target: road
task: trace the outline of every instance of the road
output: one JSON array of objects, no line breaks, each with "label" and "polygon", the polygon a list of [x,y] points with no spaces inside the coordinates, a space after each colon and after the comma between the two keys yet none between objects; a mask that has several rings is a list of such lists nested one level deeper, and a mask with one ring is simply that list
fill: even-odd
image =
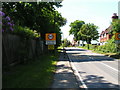
[{"label": "road", "polygon": [[82,87],[85,88],[118,88],[119,86],[118,77],[118,73],[120,73],[120,71],[118,69],[118,61],[120,60],[116,60],[112,58],[105,56],[101,54],[94,53],[89,50],[82,49],[73,47],[68,47],[70,48],[65,48],[69,58],[71,62],[72,67],[74,71],[75,73],[76,71],[76,75],[78,78],[82,83]]}]

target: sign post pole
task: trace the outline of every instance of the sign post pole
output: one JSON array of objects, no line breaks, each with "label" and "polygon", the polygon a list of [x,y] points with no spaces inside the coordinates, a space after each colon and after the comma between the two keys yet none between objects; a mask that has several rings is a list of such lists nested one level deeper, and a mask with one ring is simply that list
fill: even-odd
[{"label": "sign post pole", "polygon": [[117,45],[117,50],[119,54],[120,52],[120,46],[119,48],[120,44],[120,33],[115,33],[115,42]]}]

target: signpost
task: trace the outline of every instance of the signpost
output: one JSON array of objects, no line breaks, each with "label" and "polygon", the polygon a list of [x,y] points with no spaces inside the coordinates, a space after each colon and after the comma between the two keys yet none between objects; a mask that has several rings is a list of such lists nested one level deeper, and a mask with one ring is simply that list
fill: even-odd
[{"label": "signpost", "polygon": [[120,52],[120,46],[119,48],[120,44],[120,33],[115,33],[115,42],[117,45],[117,51]]},{"label": "signpost", "polygon": [[56,33],[46,33],[45,37],[46,39],[46,45],[48,45],[48,49],[50,50],[54,50],[54,45],[56,45]]}]

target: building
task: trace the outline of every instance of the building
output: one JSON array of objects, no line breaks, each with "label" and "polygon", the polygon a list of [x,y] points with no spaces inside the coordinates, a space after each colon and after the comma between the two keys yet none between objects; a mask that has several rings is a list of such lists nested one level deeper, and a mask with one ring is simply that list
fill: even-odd
[{"label": "building", "polygon": [[[110,33],[112,29],[112,25],[111,24],[108,28],[101,32],[100,37],[100,45],[104,45],[106,42],[107,44],[107,40],[111,39],[113,35]],[[114,22],[117,18],[118,20],[118,17],[116,13],[114,13],[112,17],[112,22]]]}]

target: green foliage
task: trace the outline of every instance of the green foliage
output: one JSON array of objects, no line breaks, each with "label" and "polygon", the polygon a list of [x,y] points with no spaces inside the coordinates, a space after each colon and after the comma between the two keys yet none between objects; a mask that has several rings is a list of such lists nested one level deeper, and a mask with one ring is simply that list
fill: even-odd
[{"label": "green foliage", "polygon": [[[92,50],[102,53],[120,53],[116,51],[118,50],[116,49],[118,49],[116,44],[115,43],[115,35],[113,34],[118,33],[120,33],[120,20],[114,20],[116,21],[112,22],[112,29],[110,33],[110,34],[114,35],[112,37],[112,39],[108,40],[106,44],[104,45],[99,46],[95,45],[87,44],[82,48],[88,49],[88,46],[90,50]],[[88,40],[94,39],[92,40],[94,40],[98,38],[98,31],[96,31],[97,27],[98,26],[95,26],[92,24],[93,25],[89,24],[86,24],[82,25],[80,32],[77,34],[81,34],[81,36],[87,39]],[[88,41],[87,43],[89,43]],[[94,38],[91,38],[92,37]]]},{"label": "green foliage", "polygon": [[88,46],[90,50],[93,50],[98,52],[111,53],[117,53],[117,47],[114,41],[114,37],[111,39],[107,41],[109,42],[104,45],[99,46],[97,45],[86,44],[84,47],[84,49],[88,49]]},{"label": "green foliage", "polygon": [[112,39],[108,40],[106,44],[104,45],[99,46],[99,45],[86,44],[83,48],[86,49],[88,49],[88,46],[90,50],[93,50],[99,52],[103,53],[101,52],[106,53],[117,53],[117,47],[114,41],[114,37],[113,35]]},{"label": "green foliage", "polygon": [[98,45],[87,44],[83,47],[86,49],[88,49],[88,46],[90,50],[96,50],[98,47]]},{"label": "green foliage", "polygon": [[35,38],[39,38],[40,36],[35,29],[34,31],[27,27],[22,27],[17,25],[13,27],[15,28],[14,29],[13,34],[16,34],[22,37],[23,38],[30,38],[28,39],[33,38],[34,39]]},{"label": "green foliage", "polygon": [[97,50],[98,51],[100,51],[106,53],[118,53],[117,50],[117,45],[115,43],[115,35],[114,34],[116,33],[120,33],[120,20],[114,20],[116,21],[112,22],[112,27],[111,34],[113,34],[112,39],[111,37],[110,41],[109,39],[106,44],[98,47]]},{"label": "green foliage", "polygon": [[70,41],[69,41],[66,39],[65,39],[61,42],[63,42],[62,46],[65,47],[69,46],[70,45]]},{"label": "green foliage", "polygon": [[98,27],[95,25],[91,23],[87,24],[82,25],[82,26],[79,32],[78,31],[78,35],[79,35],[83,38],[84,38],[87,43],[90,44],[91,44],[91,41],[94,40],[98,39],[99,38],[99,34],[97,30]]},{"label": "green foliage", "polygon": [[15,22],[17,23],[14,23],[23,27],[28,27],[33,30],[35,30],[41,34],[41,39],[45,40],[45,33],[56,33],[57,35],[57,45],[61,44],[60,43],[61,37],[61,31],[60,27],[66,24],[66,19],[62,17],[62,16],[59,12],[55,10],[55,5],[58,9],[58,7],[61,7],[61,2],[38,2],[40,3],[34,2],[8,2],[10,3],[3,2],[2,5],[3,10],[7,15],[11,16],[14,21]]},{"label": "green foliage", "polygon": [[111,53],[116,53],[117,51],[117,47],[114,41],[114,37],[113,35],[112,39],[108,40],[108,42],[104,45],[98,47],[98,51],[101,51],[106,53],[110,52]]},{"label": "green foliage", "polygon": [[40,56],[39,58],[32,60],[27,64],[23,65],[17,65],[16,67],[12,68],[12,70],[7,73],[3,73],[3,89],[8,88],[49,88],[51,83],[53,79],[53,74],[55,71],[56,67],[55,67],[58,57],[58,55],[55,56],[51,55],[43,55],[45,56]]},{"label": "green foliage", "polygon": [[69,34],[70,34],[74,35],[74,39],[77,41],[78,40],[82,40],[81,36],[79,35],[78,34],[79,31],[83,24],[86,24],[84,23],[86,22],[77,20],[73,22],[70,23],[72,24],[68,25],[72,28],[70,29]]},{"label": "green foliage", "polygon": [[84,23],[86,22],[77,20],[73,22],[70,24],[71,30],[70,28],[69,34],[73,34],[74,36],[74,40],[78,41],[79,40],[85,41],[89,44],[91,44],[92,39],[93,40],[97,40],[99,38],[98,34],[99,34],[97,30],[98,27],[95,25],[91,23],[87,24]]},{"label": "green foliage", "polygon": [[113,35],[115,33],[120,33],[120,20],[116,20],[115,22],[112,22],[112,31]]}]

